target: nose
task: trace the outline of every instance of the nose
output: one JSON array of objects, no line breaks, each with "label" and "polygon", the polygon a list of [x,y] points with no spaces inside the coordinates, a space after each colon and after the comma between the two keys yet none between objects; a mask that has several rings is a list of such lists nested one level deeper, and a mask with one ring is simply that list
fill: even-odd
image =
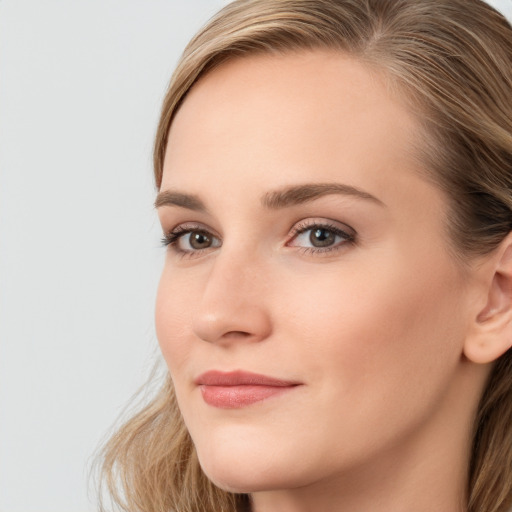
[{"label": "nose", "polygon": [[208,342],[226,345],[243,341],[250,342],[262,341],[268,337],[272,327],[270,315],[267,306],[267,281],[264,276],[263,269],[259,266],[257,261],[251,260],[242,254],[232,255],[220,253],[215,259],[205,282],[202,295],[197,305],[192,325],[194,333],[201,339]]}]

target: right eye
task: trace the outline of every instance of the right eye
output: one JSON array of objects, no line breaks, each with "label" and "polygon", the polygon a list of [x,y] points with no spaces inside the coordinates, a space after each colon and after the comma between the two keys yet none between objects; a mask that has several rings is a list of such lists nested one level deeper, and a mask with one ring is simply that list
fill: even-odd
[{"label": "right eye", "polygon": [[177,252],[183,254],[188,254],[200,252],[212,248],[221,247],[221,240],[203,228],[198,228],[179,226],[170,233],[166,235],[162,241],[165,246],[170,246]]}]

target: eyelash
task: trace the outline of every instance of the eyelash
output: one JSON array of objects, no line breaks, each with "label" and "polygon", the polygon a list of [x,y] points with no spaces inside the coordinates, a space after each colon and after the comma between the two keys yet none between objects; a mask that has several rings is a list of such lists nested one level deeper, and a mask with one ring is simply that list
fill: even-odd
[{"label": "eyelash", "polygon": [[[342,238],[344,240],[332,246],[320,247],[296,247],[304,254],[322,254],[340,250],[346,245],[354,245],[356,242],[356,233],[351,234],[337,226],[327,222],[311,221],[304,221],[297,224],[292,228],[291,235],[291,241],[295,240],[300,235],[315,229],[322,229]],[[178,245],[179,240],[186,235],[195,232],[202,233],[211,237],[218,238],[209,231],[200,225],[185,224],[178,226],[164,236],[161,241],[164,247],[171,247],[176,253],[182,257],[191,257],[198,256],[211,248],[192,250],[189,251],[180,249]]]}]

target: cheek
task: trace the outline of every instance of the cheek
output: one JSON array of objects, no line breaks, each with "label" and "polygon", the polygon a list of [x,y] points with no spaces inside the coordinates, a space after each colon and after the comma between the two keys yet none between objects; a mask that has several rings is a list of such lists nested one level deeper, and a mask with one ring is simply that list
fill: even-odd
[{"label": "cheek", "polygon": [[290,319],[287,326],[290,331],[287,337],[295,341],[302,352],[302,356],[316,376],[329,375],[333,394],[342,390],[362,407],[364,401],[375,403],[385,398],[386,403],[393,394],[404,395],[404,389],[411,390],[411,399],[416,399],[427,389],[436,394],[435,383],[443,387],[460,360],[465,330],[460,309],[461,285],[451,267],[438,265],[409,268],[396,257],[386,265],[386,260],[381,258],[379,267],[364,265],[364,273],[351,265],[350,272],[341,269],[316,281],[314,286],[299,286],[291,279],[288,287],[289,293],[281,297],[281,317]]},{"label": "cheek", "polygon": [[165,267],[158,287],[155,311],[155,321],[156,333],[162,354],[171,373],[179,370],[187,359],[190,349],[189,336],[192,317],[191,301],[197,300],[197,296],[189,286],[181,286]]}]

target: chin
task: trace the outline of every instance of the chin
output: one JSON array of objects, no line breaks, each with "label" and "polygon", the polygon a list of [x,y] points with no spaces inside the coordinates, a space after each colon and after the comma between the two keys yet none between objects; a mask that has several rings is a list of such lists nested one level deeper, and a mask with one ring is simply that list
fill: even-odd
[{"label": "chin", "polygon": [[256,460],[252,457],[248,457],[246,453],[229,453],[231,454],[213,453],[211,449],[207,455],[202,454],[199,449],[198,454],[199,462],[203,471],[210,480],[218,487],[226,491],[237,493],[248,493],[267,488],[269,483],[266,477],[268,466],[260,460]]},{"label": "chin", "polygon": [[276,460],[275,451],[259,446],[248,447],[237,449],[229,449],[224,445],[223,449],[218,449],[218,444],[216,449],[211,447],[205,450],[197,449],[199,462],[204,473],[216,486],[226,491],[234,493],[250,493],[294,487],[302,483],[295,481],[298,475],[293,475],[290,468],[300,466],[298,460],[286,465],[286,460]]},{"label": "chin", "polygon": [[239,469],[236,471],[229,468],[224,468],[212,471],[208,468],[201,466],[208,479],[216,486],[225,491],[238,494],[251,494],[257,492],[269,491],[295,487],[288,482],[283,480],[281,475],[273,477],[272,474],[263,474],[254,469]]}]

